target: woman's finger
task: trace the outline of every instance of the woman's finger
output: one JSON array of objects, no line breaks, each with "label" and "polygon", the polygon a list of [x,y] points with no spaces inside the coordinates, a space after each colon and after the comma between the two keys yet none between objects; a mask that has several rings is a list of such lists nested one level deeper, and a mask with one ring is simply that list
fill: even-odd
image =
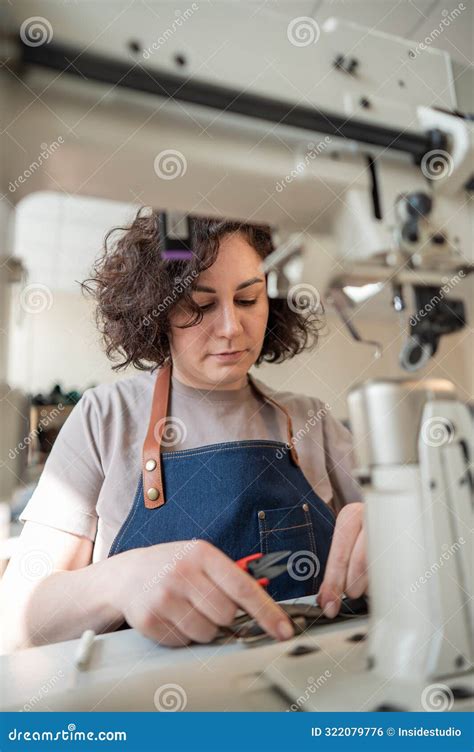
[{"label": "woman's finger", "polygon": [[217,626],[196,609],[191,602],[177,592],[172,589],[163,587],[154,600],[153,607],[159,614],[165,616],[166,620],[170,622],[186,637],[196,642],[205,643],[212,641],[217,633]]},{"label": "woman's finger", "polygon": [[368,583],[367,568],[366,543],[366,537],[365,530],[361,529],[352,552],[347,573],[345,588],[345,593],[352,598],[357,598],[366,592]]},{"label": "woman's finger", "polygon": [[203,574],[198,573],[189,584],[187,591],[187,596],[194,607],[202,614],[216,625],[221,626],[229,626],[234,620],[237,610],[236,604],[213,582]]},{"label": "woman's finger", "polygon": [[131,623],[131,626],[136,627],[140,633],[146,637],[159,643],[171,647],[179,647],[187,645],[191,642],[191,639],[183,634],[176,626],[155,612],[149,610],[141,615],[140,619],[137,622]]},{"label": "woman's finger", "polygon": [[282,640],[288,639],[294,635],[293,627],[287,615],[254,579],[248,574],[242,570],[228,557],[222,552],[210,545],[207,550],[203,552],[202,567],[210,579],[237,605],[257,620],[260,626],[268,633],[277,639]]},{"label": "woman's finger", "polygon": [[362,526],[362,503],[351,503],[342,509],[337,518],[323,582],[318,595],[318,603],[324,610],[325,615],[332,619],[338,613],[340,606],[341,598],[345,588],[347,572],[351,555]]}]

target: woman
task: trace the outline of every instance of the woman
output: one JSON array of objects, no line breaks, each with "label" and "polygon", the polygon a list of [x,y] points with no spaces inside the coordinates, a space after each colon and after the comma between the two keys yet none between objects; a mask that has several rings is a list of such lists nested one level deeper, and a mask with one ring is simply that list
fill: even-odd
[{"label": "woman", "polygon": [[[165,645],[212,641],[219,626],[230,624],[238,608],[246,609],[277,640],[292,637],[292,625],[275,600],[319,592],[319,602],[329,617],[337,615],[343,593],[356,597],[366,590],[365,543],[359,490],[350,476],[350,435],[319,401],[287,392],[277,393],[249,376],[249,368],[266,360],[280,362],[315,344],[319,322],[313,312],[295,310],[286,300],[268,300],[260,261],[273,250],[268,230],[219,220],[196,220],[191,260],[168,260],[161,257],[158,214],[141,211],[115,244],[108,245],[84,288],[96,298],[99,324],[110,356],[121,358],[115,368],[132,364],[143,374],[87,390],[60,432],[35,492],[24,512],[20,547],[6,571],[3,587],[9,613],[5,641],[11,649],[78,637],[86,627],[101,633],[119,628],[124,622]],[[290,551],[287,570],[264,588],[233,563],[244,555],[281,550]]]}]

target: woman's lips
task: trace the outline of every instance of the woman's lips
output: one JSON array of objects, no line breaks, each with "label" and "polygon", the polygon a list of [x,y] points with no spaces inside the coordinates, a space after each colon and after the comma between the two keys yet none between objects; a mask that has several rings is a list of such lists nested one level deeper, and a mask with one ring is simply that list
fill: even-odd
[{"label": "woman's lips", "polygon": [[228,352],[224,352],[210,355],[215,358],[221,362],[231,362],[238,361],[248,350],[240,350],[238,351]]}]

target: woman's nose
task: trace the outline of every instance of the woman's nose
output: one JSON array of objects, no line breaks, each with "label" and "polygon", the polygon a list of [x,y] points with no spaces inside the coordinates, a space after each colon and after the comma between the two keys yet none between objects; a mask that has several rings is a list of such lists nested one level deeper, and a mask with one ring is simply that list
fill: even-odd
[{"label": "woman's nose", "polygon": [[234,304],[223,305],[216,318],[215,327],[215,334],[229,339],[234,338],[241,333],[242,329],[240,318],[240,311],[236,308]]}]

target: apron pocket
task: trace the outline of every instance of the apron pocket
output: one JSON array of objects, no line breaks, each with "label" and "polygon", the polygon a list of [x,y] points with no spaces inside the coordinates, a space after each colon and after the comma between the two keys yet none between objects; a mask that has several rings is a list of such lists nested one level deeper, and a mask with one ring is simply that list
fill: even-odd
[{"label": "apron pocket", "polygon": [[267,589],[270,595],[277,600],[299,597],[318,592],[321,566],[318,554],[309,504],[303,503],[295,506],[261,510],[257,513],[260,537],[261,550],[263,554],[287,550],[291,552],[287,560],[287,571],[277,577],[275,581],[271,581]]}]

